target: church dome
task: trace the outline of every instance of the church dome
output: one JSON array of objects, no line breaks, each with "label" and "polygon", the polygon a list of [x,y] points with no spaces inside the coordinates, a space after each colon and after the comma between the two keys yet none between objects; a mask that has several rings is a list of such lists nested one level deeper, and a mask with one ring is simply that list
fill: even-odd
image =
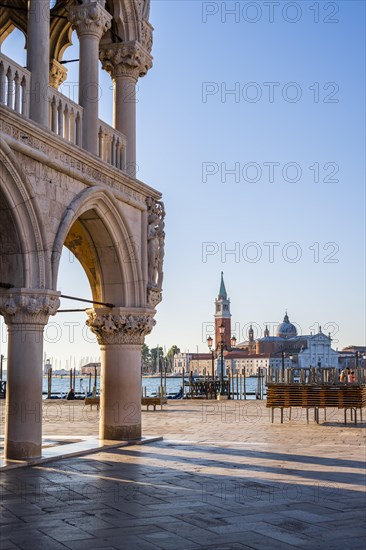
[{"label": "church dome", "polygon": [[278,325],[277,330],[277,336],[283,338],[287,338],[285,339],[296,337],[297,335],[297,330],[295,326],[289,321],[289,318],[286,311],[286,313],[284,317],[284,319],[282,323]]}]

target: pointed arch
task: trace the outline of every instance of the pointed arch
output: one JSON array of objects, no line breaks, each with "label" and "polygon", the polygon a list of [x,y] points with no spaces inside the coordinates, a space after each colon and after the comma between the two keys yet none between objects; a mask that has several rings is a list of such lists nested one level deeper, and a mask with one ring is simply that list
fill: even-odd
[{"label": "pointed arch", "polygon": [[68,247],[81,263],[88,277],[94,299],[111,303],[124,307],[139,307],[145,305],[145,294],[142,282],[141,266],[138,257],[136,246],[126,220],[116,205],[116,199],[106,188],[94,187],[83,191],[76,196],[67,209],[59,226],[52,251],[52,270],[53,288],[57,287],[57,279],[60,259],[63,245]]},{"label": "pointed arch", "polygon": [[2,138],[0,141],[0,182],[1,204],[0,214],[1,218],[2,247],[1,254],[3,263],[2,270],[2,275],[12,280],[6,281],[17,287],[28,288],[47,288],[50,282],[49,271],[46,264],[45,253],[45,235],[40,221],[41,217],[34,194],[25,174],[21,168],[12,151]]}]

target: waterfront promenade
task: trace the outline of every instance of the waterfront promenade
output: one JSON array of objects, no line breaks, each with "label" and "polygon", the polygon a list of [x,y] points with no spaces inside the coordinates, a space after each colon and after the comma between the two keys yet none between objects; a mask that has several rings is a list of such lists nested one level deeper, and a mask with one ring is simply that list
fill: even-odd
[{"label": "waterfront promenade", "polygon": [[[113,549],[193,549],[197,548],[238,549],[245,548],[268,549],[306,548],[311,549],[365,549],[365,520],[364,465],[365,455],[364,424],[343,424],[343,411],[328,411],[326,423],[318,425],[312,420],[307,425],[304,411],[294,409],[291,422],[272,424],[264,402],[252,401],[242,402],[172,401],[161,411],[143,412],[144,434],[154,436],[164,435],[164,440],[141,446],[121,447],[24,468],[2,472],[2,528],[1,549],[32,548],[56,550]],[[44,435],[48,445],[62,443],[62,437],[74,441],[98,434],[98,412],[80,402],[44,402]]]}]

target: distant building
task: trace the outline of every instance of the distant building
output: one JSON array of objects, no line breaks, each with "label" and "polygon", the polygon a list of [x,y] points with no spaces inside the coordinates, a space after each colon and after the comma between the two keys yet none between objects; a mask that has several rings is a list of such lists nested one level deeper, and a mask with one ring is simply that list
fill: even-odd
[{"label": "distant building", "polygon": [[174,375],[181,374],[184,369],[184,373],[188,375],[192,372],[196,376],[202,376],[206,374],[211,374],[212,368],[212,357],[211,353],[179,353],[174,355],[173,370]]},{"label": "distant building", "polygon": [[[295,367],[304,368],[315,366],[331,368],[338,367],[338,351],[331,349],[331,336],[323,334],[320,326],[317,334],[303,335],[298,335],[296,327],[290,320],[286,310],[283,322],[278,325],[275,336],[270,336],[269,329],[265,326],[264,337],[255,339],[252,324],[248,331],[248,340],[237,343],[233,349],[231,342],[231,324],[230,301],[227,295],[222,272],[219,293],[215,303],[215,356],[219,358],[215,362],[217,375],[221,369],[221,341],[220,327],[224,327],[224,375],[229,367],[233,373],[240,372],[245,368],[248,375],[255,375],[260,367],[266,369]],[[365,348],[355,346],[349,350],[353,355],[357,351],[361,354]]]},{"label": "distant building", "polygon": [[190,370],[194,375],[203,376],[207,375],[211,375],[212,369],[212,357],[211,353],[192,353],[191,356],[190,366]]},{"label": "distant building", "polygon": [[332,368],[338,368],[339,364],[339,353],[331,348],[331,337],[323,334],[320,326],[318,334],[306,336],[306,346],[301,348],[298,354],[298,368],[310,368],[308,367],[313,366]]},{"label": "distant building", "polygon": [[[359,346],[351,345],[342,349],[339,353],[339,365],[342,369],[347,367],[352,368],[356,368],[356,362],[358,367],[366,368],[366,346]],[[357,355],[357,361],[356,358],[356,353]]]},{"label": "distant building", "polygon": [[100,376],[101,370],[101,363],[99,362],[95,362],[97,363],[89,363],[81,367],[81,375],[88,375],[90,374],[95,375],[95,367],[97,371],[97,376]]},{"label": "distant building", "polygon": [[191,355],[190,353],[185,353],[179,352],[174,355],[173,362],[173,373],[176,374],[182,374],[183,372],[189,374],[190,363]]},{"label": "distant building", "polygon": [[[243,375],[245,370],[245,376],[256,376],[259,369],[264,369],[265,373],[269,372],[269,368],[278,370],[282,368],[282,355],[278,356],[267,354],[252,354],[244,355],[235,351],[232,351],[224,355],[225,373],[227,375],[229,368],[232,374],[238,374]],[[287,368],[293,366],[293,360],[289,357],[284,357],[284,367]]]}]

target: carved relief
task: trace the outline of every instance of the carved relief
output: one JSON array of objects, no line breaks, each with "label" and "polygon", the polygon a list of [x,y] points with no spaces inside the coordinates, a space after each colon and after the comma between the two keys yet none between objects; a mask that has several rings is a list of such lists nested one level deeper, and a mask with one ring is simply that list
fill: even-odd
[{"label": "carved relief", "polygon": [[153,314],[111,314],[98,314],[94,311],[90,310],[88,313],[89,319],[85,322],[96,336],[99,344],[125,344],[142,345],[144,341],[145,336],[150,333],[156,322],[153,318]]},{"label": "carved relief", "polygon": [[67,76],[67,69],[55,59],[52,59],[50,63],[50,73],[49,75],[50,85],[57,90],[64,81],[66,80]]},{"label": "carved relief", "polygon": [[148,219],[147,238],[148,244],[147,248],[148,256],[148,288],[147,299],[150,307],[155,307],[161,300],[161,294],[163,279],[163,264],[164,256],[165,234],[165,224],[164,220],[165,216],[164,203],[161,201],[156,201],[149,198],[146,200],[148,208]]},{"label": "carved relief", "polygon": [[151,25],[146,21],[142,21],[141,34],[141,42],[143,46],[149,53],[152,51],[153,41],[153,29]]},{"label": "carved relief", "polygon": [[143,0],[142,5],[143,3],[142,10],[142,15],[143,19],[148,20],[149,20],[150,14],[150,0]]}]

